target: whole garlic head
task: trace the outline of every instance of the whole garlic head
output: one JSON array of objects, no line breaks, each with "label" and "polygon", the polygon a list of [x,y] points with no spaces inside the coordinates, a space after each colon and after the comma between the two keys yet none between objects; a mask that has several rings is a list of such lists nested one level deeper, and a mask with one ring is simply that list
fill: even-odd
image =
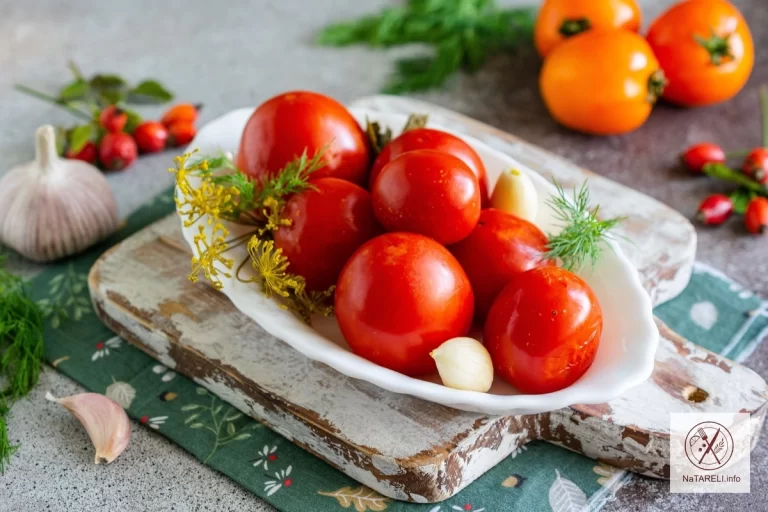
[{"label": "whole garlic head", "polygon": [[451,388],[463,390],[486,392],[490,389],[493,382],[494,373],[492,361],[489,353],[482,343],[474,339],[466,337],[457,337],[447,341],[431,352],[430,356],[435,360],[439,374],[444,385]]},{"label": "whole garlic head", "polygon": [[54,128],[45,124],[36,131],[36,160],[12,169],[0,180],[0,241],[29,259],[40,262],[56,260],[82,251],[112,233],[117,225],[117,207],[112,193],[105,178],[97,168],[83,161],[62,159],[57,155]]}]

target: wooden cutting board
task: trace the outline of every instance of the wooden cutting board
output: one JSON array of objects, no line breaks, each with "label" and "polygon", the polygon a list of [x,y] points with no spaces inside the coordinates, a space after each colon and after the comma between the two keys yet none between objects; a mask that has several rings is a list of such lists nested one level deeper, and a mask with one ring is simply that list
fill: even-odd
[{"label": "wooden cutting board", "polygon": [[[188,282],[189,252],[181,236],[179,220],[173,215],[140,232],[104,254],[91,271],[89,283],[97,313],[110,328],[164,364],[188,376],[223,399],[372,489],[392,498],[417,502],[438,502],[455,494],[522,444],[540,438],[618,467],[660,478],[669,477],[669,412],[751,412],[755,437],[765,417],[768,386],[755,372],[691,344],[658,322],[662,337],[652,379],[607,404],[578,406],[533,416],[493,417],[460,411],[390,392],[340,374],[325,365],[310,360],[270,335],[234,308],[224,296],[205,285]],[[689,279],[695,250],[695,231],[684,217],[654,200],[581,169],[523,141],[446,110],[411,100],[378,96],[362,100],[354,105],[400,112],[427,112],[436,123],[473,135],[570,187],[588,178],[594,199],[608,215],[630,215],[623,229],[634,245],[627,248],[656,304],[679,294]]]}]

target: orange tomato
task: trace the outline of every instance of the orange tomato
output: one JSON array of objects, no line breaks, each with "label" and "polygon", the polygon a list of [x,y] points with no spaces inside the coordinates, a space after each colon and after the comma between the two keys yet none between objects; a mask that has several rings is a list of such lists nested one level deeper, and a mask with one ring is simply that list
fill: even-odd
[{"label": "orange tomato", "polygon": [[664,99],[682,106],[703,106],[725,101],[738,93],[749,78],[754,64],[754,48],[751,33],[741,13],[731,4],[724,0],[687,0],[674,6],[654,21],[646,37],[670,82],[663,95]]},{"label": "orange tomato", "polygon": [[640,9],[635,0],[545,0],[539,12],[535,27],[534,37],[536,47],[540,55],[544,57],[549,54],[551,50],[568,38],[590,29],[600,29],[621,28],[637,32],[641,24],[641,14]]},{"label": "orange tomato", "polygon": [[554,49],[544,63],[540,77],[540,88],[543,99],[551,115],[559,122],[569,128],[591,134],[605,135],[626,133],[639,127],[646,121],[657,98],[664,86],[664,75],[650,47],[642,37],[632,32],[619,29],[593,30],[569,39]]}]

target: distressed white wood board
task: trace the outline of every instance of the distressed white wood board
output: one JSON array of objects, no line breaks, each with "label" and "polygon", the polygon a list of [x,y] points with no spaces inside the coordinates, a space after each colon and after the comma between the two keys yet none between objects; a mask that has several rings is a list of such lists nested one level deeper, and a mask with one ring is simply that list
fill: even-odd
[{"label": "distressed white wood board", "polygon": [[616,229],[616,233],[625,237],[618,241],[624,252],[638,269],[654,304],[658,305],[677,296],[687,285],[690,279],[696,250],[696,231],[689,221],[675,210],[637,191],[619,184],[574,164],[550,152],[510,134],[455,112],[426,102],[399,96],[376,95],[355,100],[350,106],[400,114],[421,113],[428,114],[431,122],[451,130],[469,135],[508,155],[547,178],[554,178],[566,188],[575,188],[588,180],[592,203],[599,204],[603,217],[627,216],[626,220]]},{"label": "distressed white wood board", "polygon": [[[652,379],[607,404],[574,406],[549,413],[529,416],[492,417],[461,411],[390,392],[347,377],[318,362],[311,361],[265,331],[238,310],[221,294],[203,283],[192,284],[187,278],[190,253],[181,237],[178,220],[174,214],[126,240],[105,254],[93,267],[88,281],[97,314],[110,328],[164,364],[188,376],[217,395],[360,482],[389,497],[416,502],[438,502],[453,495],[523,444],[539,438],[619,467],[654,477],[669,477],[668,412],[725,412],[737,410],[752,413],[756,434],[764,419],[768,394],[765,382],[754,372],[685,341],[659,322],[661,338]],[[701,388],[709,395],[700,403],[691,400]]]}]

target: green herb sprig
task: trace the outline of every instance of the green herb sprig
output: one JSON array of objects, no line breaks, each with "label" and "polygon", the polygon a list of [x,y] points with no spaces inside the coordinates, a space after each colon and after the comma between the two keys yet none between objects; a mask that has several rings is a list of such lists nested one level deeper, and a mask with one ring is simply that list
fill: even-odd
[{"label": "green herb sprig", "polygon": [[7,420],[10,409],[14,402],[28,394],[38,381],[44,357],[43,332],[43,315],[41,309],[28,295],[22,280],[5,269],[5,256],[0,256],[0,381],[5,382],[5,388],[0,388],[0,474],[3,474],[11,457],[19,446],[11,444],[7,434]]},{"label": "green herb sprig", "polygon": [[549,235],[548,251],[545,255],[547,259],[560,260],[564,269],[575,271],[583,267],[586,262],[593,266],[597,263],[602,255],[603,247],[602,242],[608,232],[619,224],[625,218],[621,217],[604,220],[598,218],[599,206],[590,209],[590,197],[586,182],[578,189],[574,189],[572,197],[568,197],[565,191],[558,183],[554,182],[558,194],[549,199],[547,203],[554,211],[556,219],[562,223],[563,227],[562,231],[556,235]]},{"label": "green herb sprig", "polygon": [[471,73],[477,71],[486,61],[488,57],[502,51],[512,51],[532,38],[535,11],[532,7],[503,9],[497,6],[494,0],[407,0],[403,6],[384,9],[378,14],[364,17],[358,20],[329,25],[317,37],[318,44],[330,46],[343,46],[362,44],[376,48],[385,48],[413,44],[425,44],[432,47],[433,55],[400,59],[396,63],[395,72],[383,92],[398,94],[425,90],[441,86],[460,69]]}]

